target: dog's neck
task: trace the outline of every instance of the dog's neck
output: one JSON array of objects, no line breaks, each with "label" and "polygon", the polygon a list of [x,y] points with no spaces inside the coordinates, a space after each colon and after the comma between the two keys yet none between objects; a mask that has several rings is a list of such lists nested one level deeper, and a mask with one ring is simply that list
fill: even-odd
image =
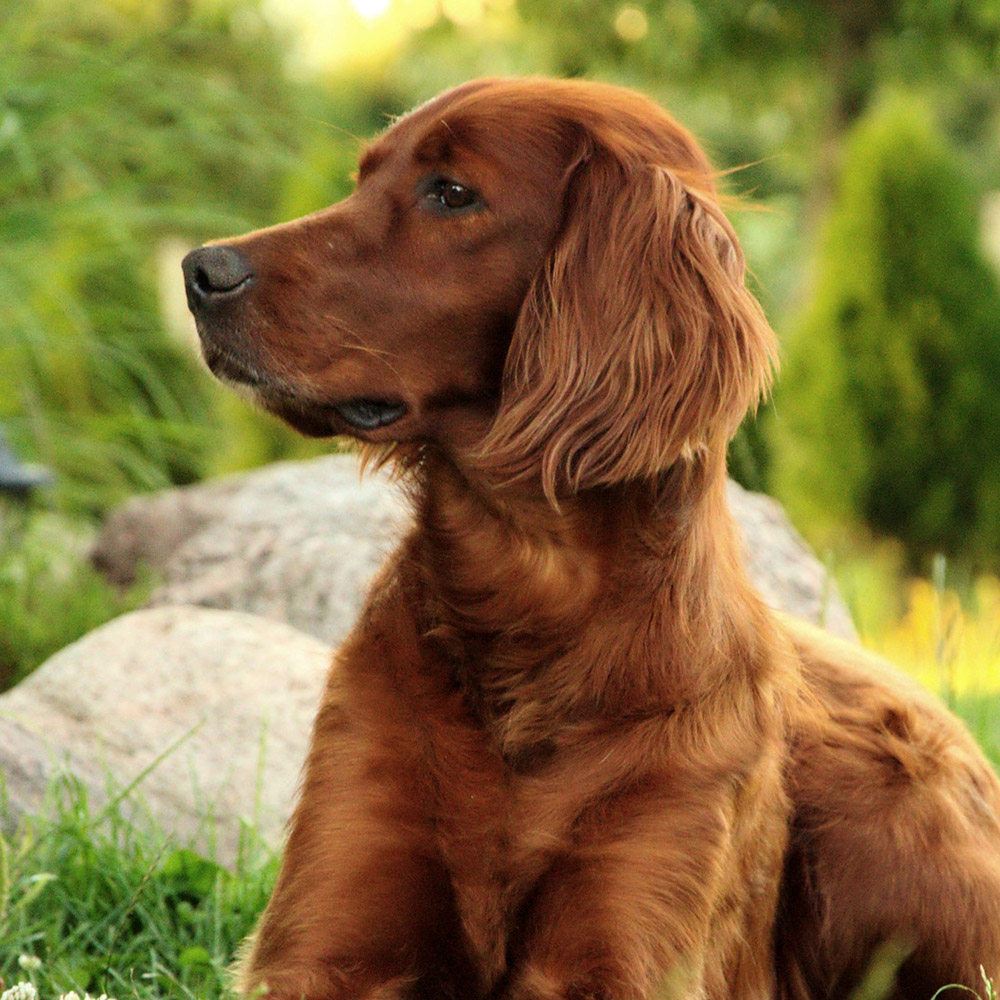
[{"label": "dog's neck", "polygon": [[756,654],[771,632],[767,615],[746,579],[734,524],[726,506],[724,460],[707,451],[669,469],[658,483],[636,482],[570,496],[556,511],[543,496],[492,488],[468,475],[441,456],[428,456],[420,472],[416,503],[419,529],[414,537],[427,634],[452,663],[473,712],[502,729],[506,739],[530,741],[530,733],[558,716],[577,721],[676,710],[765,656]]}]

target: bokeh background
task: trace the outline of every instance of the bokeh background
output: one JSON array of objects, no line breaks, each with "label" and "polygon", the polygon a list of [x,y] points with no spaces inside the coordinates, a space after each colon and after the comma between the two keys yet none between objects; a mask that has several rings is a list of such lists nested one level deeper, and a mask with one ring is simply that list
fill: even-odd
[{"label": "bokeh background", "polygon": [[[192,245],[315,210],[348,193],[359,147],[394,117],[448,86],[484,73],[584,76],[635,86],[664,104],[701,139],[721,170],[757,292],[783,344],[783,371],[772,403],[742,429],[731,451],[732,472],[744,485],[776,495],[825,563],[850,607],[863,642],[918,675],[962,714],[995,762],[1000,755],[1000,0],[0,0],[0,430],[22,457],[53,470],[53,484],[24,500],[0,496],[0,691],[16,683],[63,645],[144,600],[155,580],[118,592],[88,564],[87,550],[104,514],[127,497],[332,447],[306,443],[215,385],[198,360],[180,281],[179,260]],[[266,899],[276,870],[272,853],[243,852],[233,871],[177,845],[148,839],[116,808],[89,809],[71,777],[55,819],[0,839],[0,990],[21,978],[37,984],[45,1000],[70,987],[147,998],[224,996],[226,965]]]},{"label": "bokeh background", "polygon": [[358,149],[393,118],[447,86],[484,73],[586,76],[638,87],[670,108],[705,144],[741,206],[734,218],[753,272],[752,282],[783,344],[784,367],[774,399],[733,443],[732,470],[745,485],[776,495],[831,569],[868,644],[895,657],[953,700],[993,693],[1000,679],[1000,2],[993,0],[447,0],[5,0],[0,8],[0,428],[19,453],[54,470],[55,483],[27,504],[4,501],[0,529],[0,686],[10,686],[54,650],[142,598],[112,590],[85,562],[87,540],[104,513],[131,494],[181,484],[317,449],[216,387],[198,362],[179,278],[178,260],[192,245],[320,208],[348,192]]}]

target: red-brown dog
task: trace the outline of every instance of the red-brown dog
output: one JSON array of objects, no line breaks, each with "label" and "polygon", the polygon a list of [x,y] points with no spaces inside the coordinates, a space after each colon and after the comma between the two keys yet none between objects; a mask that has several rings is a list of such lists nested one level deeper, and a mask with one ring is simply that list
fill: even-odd
[{"label": "red-brown dog", "polygon": [[277,887],[242,964],[239,989],[276,998],[572,1000],[847,997],[882,945],[903,951],[892,995],[924,1000],[946,982],[980,986],[979,968],[1000,975],[1000,786],[967,732],[928,695],[861,651],[773,614],[748,584],[724,494],[726,443],[768,384],[776,344],[744,280],[742,253],[716,198],[711,167],[689,134],[646,98],[608,85],[494,79],[458,87],[403,119],[367,148],[352,196],[310,217],[195,251],[184,261],[188,292],[210,367],[309,435],[348,435],[383,448],[406,471],[416,524],[379,579],[328,680]]}]

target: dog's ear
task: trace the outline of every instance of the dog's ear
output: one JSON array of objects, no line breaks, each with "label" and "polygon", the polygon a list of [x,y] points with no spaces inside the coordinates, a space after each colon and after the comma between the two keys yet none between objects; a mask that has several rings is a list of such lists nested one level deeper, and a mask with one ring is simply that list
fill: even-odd
[{"label": "dog's ear", "polygon": [[655,475],[704,447],[725,447],[748,408],[755,406],[769,385],[776,353],[775,339],[761,309],[744,284],[745,267],[737,239],[712,192],[687,182],[666,167],[644,164],[628,167],[606,151],[596,150],[578,164],[569,183],[564,224],[554,248],[527,295],[515,329],[506,364],[501,405],[481,454],[496,475],[513,481],[540,473],[545,493],[553,503],[564,493]]}]

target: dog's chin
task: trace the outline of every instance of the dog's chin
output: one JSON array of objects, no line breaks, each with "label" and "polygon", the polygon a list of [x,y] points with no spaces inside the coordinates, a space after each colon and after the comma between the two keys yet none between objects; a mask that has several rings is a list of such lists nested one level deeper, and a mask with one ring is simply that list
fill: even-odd
[{"label": "dog's chin", "polygon": [[270,399],[258,395],[257,400],[262,407],[282,420],[302,435],[314,438],[328,438],[344,433],[343,429],[336,426],[336,421],[333,415],[321,408],[299,406],[294,401]]},{"label": "dog's chin", "polygon": [[214,376],[232,388],[244,394],[247,390],[252,392],[267,384],[267,378],[254,364],[238,355],[203,340],[202,353],[205,363]]},{"label": "dog's chin", "polygon": [[302,434],[311,437],[329,437],[350,434],[365,440],[390,440],[393,436],[392,432],[380,433],[401,421],[408,411],[407,405],[400,399],[358,395],[342,400],[323,402],[310,399],[286,387],[244,359],[212,346],[206,346],[204,350],[205,361],[215,376],[245,398],[282,419]]}]

